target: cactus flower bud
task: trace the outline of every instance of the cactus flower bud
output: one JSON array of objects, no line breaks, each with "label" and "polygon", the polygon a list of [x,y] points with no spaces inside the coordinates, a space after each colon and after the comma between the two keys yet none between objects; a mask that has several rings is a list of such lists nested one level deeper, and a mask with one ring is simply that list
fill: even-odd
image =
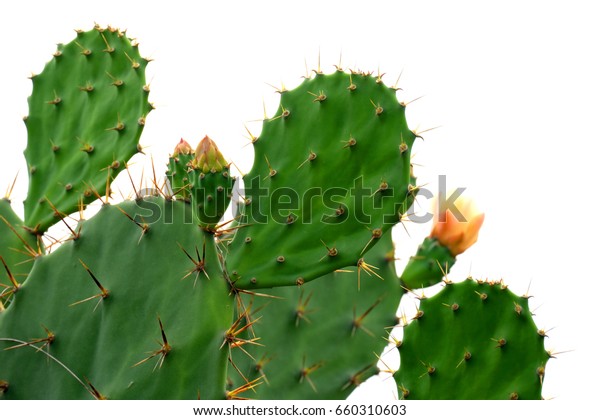
[{"label": "cactus flower bud", "polygon": [[[478,211],[472,201],[460,197],[452,202],[452,208],[444,208],[434,212],[434,224],[430,236],[426,238],[419,247],[415,256],[411,257],[400,277],[401,282],[405,288],[410,289],[428,287],[439,283],[446,275],[455,262],[456,257],[476,242],[480,228],[484,219],[484,214]],[[436,210],[441,206],[437,203]]]},{"label": "cactus flower bud", "polygon": [[228,166],[228,164],[219,150],[215,142],[206,135],[199,143],[195,152],[195,157],[193,162],[193,166],[199,169],[204,173],[221,171],[223,168]]},{"label": "cactus flower bud", "polygon": [[443,245],[448,248],[452,255],[456,256],[464,252],[478,240],[478,233],[484,221],[484,213],[478,211],[474,204],[471,200],[460,197],[454,202],[454,209],[458,211],[456,215],[451,209],[443,209],[443,213],[440,214],[439,209],[434,216],[434,222],[430,237],[435,238]]},{"label": "cactus flower bud", "polygon": [[191,154],[193,151],[192,147],[190,146],[188,142],[181,138],[180,141],[175,148],[172,157],[176,157],[180,154]]}]

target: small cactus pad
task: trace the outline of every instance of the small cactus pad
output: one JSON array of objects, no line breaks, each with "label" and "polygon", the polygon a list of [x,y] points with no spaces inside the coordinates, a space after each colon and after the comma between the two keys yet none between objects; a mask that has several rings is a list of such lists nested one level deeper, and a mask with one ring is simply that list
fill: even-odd
[{"label": "small cactus pad", "polygon": [[229,165],[219,150],[215,142],[206,135],[199,143],[195,151],[195,155],[188,176],[190,184],[191,201],[198,221],[200,225],[209,229],[214,229],[223,216],[231,200],[234,179],[230,174]]},{"label": "small cactus pad", "polygon": [[23,222],[14,212],[8,199],[2,198],[0,201],[0,311],[9,304],[18,290],[27,277],[33,265],[34,260],[43,248],[41,242],[38,237],[27,230],[23,228]]},{"label": "small cactus pad", "polygon": [[399,216],[407,211],[407,197],[411,194],[410,177],[410,150],[416,135],[407,128],[404,105],[398,102],[395,90],[382,83],[380,78],[367,74],[347,73],[341,70],[327,76],[318,72],[315,77],[306,80],[293,90],[281,92],[281,103],[274,117],[264,121],[262,133],[253,140],[255,159],[251,170],[244,178],[244,200],[239,228],[229,250],[227,269],[232,281],[241,288],[271,287],[306,282],[339,268],[360,265],[365,252],[378,241],[382,234],[399,222]]},{"label": "small cactus pad", "polygon": [[191,200],[197,220],[200,225],[209,229],[214,229],[224,215],[227,208],[231,200],[233,187],[235,180],[230,174],[229,169],[225,167],[222,171],[205,173],[195,168],[188,172],[190,182],[190,188]]},{"label": "small cactus pad", "polygon": [[200,142],[194,152],[184,139],[177,145],[174,152],[169,159],[167,175],[172,193],[176,198],[191,202],[194,209],[194,214],[198,224],[209,230],[214,230],[224,214],[231,200],[235,178],[230,175],[229,166],[213,140],[206,136]]},{"label": "small cactus pad", "polygon": [[356,268],[332,273],[300,287],[288,287],[256,292],[272,293],[282,299],[255,298],[253,302],[246,296],[247,307],[256,312],[252,331],[261,345],[246,347],[255,359],[241,353],[235,360],[243,373],[251,380],[264,375],[263,384],[256,388],[256,399],[344,399],[362,382],[376,372],[377,355],[384,349],[389,332],[388,328],[396,324],[395,314],[402,291],[394,267],[394,252],[390,231],[365,255],[380,267],[379,274],[383,279],[363,275],[361,289],[358,291]]},{"label": "small cactus pad", "polygon": [[78,31],[75,39],[66,45],[59,44],[56,52],[40,74],[32,76],[33,88],[29,101],[29,115],[24,119],[29,136],[25,156],[28,164],[30,181],[29,191],[25,204],[25,224],[31,228],[43,232],[57,221],[56,213],[68,214],[77,211],[81,203],[88,204],[106,192],[107,184],[126,166],[126,162],[138,151],[138,143],[146,118],[152,107],[148,101],[149,90],[145,81],[146,60],[140,56],[137,46],[121,32],[115,29],[98,27],[88,32]]},{"label": "small cactus pad", "polygon": [[228,347],[224,345],[225,333],[232,323],[234,304],[222,275],[213,237],[189,222],[192,218],[190,205],[153,197],[134,202],[125,202],[117,206],[106,205],[91,219],[80,224],[75,236],[49,255],[38,258],[28,280],[19,291],[13,303],[0,316],[0,379],[10,385],[2,397],[14,399],[74,399],[91,398],[132,399],[209,399],[224,398]]},{"label": "small cactus pad", "polygon": [[400,396],[409,399],[540,399],[545,366],[550,356],[544,347],[545,334],[537,329],[528,306],[528,298],[514,295],[504,284],[469,280],[458,283],[449,283],[435,296],[422,299],[417,316],[404,328],[404,337],[400,350],[401,362],[399,371],[395,374]]},{"label": "small cactus pad", "polygon": [[172,195],[178,199],[189,201],[190,197],[190,184],[188,172],[191,170],[191,163],[195,155],[193,150],[189,144],[185,140],[181,139],[173,153],[169,158],[166,176],[169,183],[169,187]]},{"label": "small cactus pad", "polygon": [[440,283],[448,273],[450,269],[454,264],[456,259],[450,252],[448,248],[440,244],[436,238],[427,237],[419,247],[416,254],[410,258],[400,278],[402,284],[405,288],[410,289],[425,288]]}]

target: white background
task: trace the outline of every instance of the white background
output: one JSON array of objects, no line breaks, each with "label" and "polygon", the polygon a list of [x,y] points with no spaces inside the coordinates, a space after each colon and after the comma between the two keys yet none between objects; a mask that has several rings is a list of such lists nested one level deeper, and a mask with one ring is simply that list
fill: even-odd
[{"label": "white background", "polygon": [[[279,99],[271,85],[295,87],[308,69],[317,68],[319,55],[323,71],[332,71],[341,58],[342,65],[387,73],[383,80],[392,85],[401,72],[399,99],[407,102],[425,96],[407,107],[408,124],[417,131],[442,126],[424,134],[413,150],[420,183],[434,191],[438,174],[445,174],[450,185],[465,187],[487,215],[478,243],[460,258],[449,278],[457,281],[468,275],[505,281],[518,294],[529,292],[539,328],[550,330],[546,348],[563,354],[548,363],[544,396],[565,401],[589,401],[597,395],[598,359],[598,253],[597,176],[600,67],[598,61],[600,33],[593,2],[576,1],[418,1],[250,1],[246,2],[116,1],[54,1],[0,2],[0,194],[20,172],[13,198],[18,211],[27,191],[26,168],[22,156],[27,134],[22,122],[31,85],[26,76],[41,70],[58,43],[71,41],[75,28],[90,29],[95,22],[128,29],[127,35],[139,39],[142,54],[156,60],[148,66],[152,100],[157,108],[148,118],[142,141],[160,171],[180,136],[195,144],[207,133],[217,142],[226,156],[246,172],[252,163],[252,148],[246,146],[244,123],[258,135],[265,102],[268,115],[273,115]],[[400,228],[396,236],[401,265],[429,231],[430,225],[407,225],[411,238]]]}]

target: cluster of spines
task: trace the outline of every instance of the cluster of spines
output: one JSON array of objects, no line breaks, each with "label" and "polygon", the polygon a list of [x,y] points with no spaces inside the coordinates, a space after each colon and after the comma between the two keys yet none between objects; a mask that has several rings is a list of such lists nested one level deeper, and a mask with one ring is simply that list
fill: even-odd
[{"label": "cluster of spines", "polygon": [[5,197],[0,199],[0,313],[7,307],[21,287],[32,267],[35,260],[43,251],[43,245],[40,238],[25,228],[22,220],[16,215],[11,206],[9,197],[10,193],[8,191]]}]

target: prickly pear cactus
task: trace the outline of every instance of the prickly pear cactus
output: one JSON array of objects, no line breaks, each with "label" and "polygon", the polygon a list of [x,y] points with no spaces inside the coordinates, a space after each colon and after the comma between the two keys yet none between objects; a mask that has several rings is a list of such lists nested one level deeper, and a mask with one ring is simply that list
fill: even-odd
[{"label": "prickly pear cactus", "polygon": [[[106,202],[94,217],[72,228],[72,236],[46,256],[38,237],[60,218],[109,193],[111,181],[139,149],[138,141],[150,107],[144,73],[146,63],[134,43],[119,30],[96,28],[61,46],[40,75],[32,77],[26,156],[31,181],[22,222],[6,200],[0,200],[0,399],[145,399],[296,398],[344,398],[375,369],[377,355],[386,344],[387,328],[396,324],[396,306],[405,290],[439,283],[458,255],[475,242],[484,215],[478,215],[464,227],[455,219],[436,225],[399,280],[395,273],[390,230],[412,206],[416,189],[409,156],[416,135],[407,127],[404,104],[398,102],[394,91],[373,74],[341,71],[326,76],[320,71],[291,91],[281,89],[281,104],[274,116],[264,121],[262,134],[253,138],[256,161],[247,175],[239,215],[230,225],[218,225],[230,200],[234,182],[227,163],[213,141],[206,136],[195,150],[182,140],[168,162],[169,192],[111,206]],[[525,297],[517,297],[500,284],[470,281],[446,285],[439,294],[423,300],[416,317],[405,329],[396,379],[403,398],[539,398],[548,354],[544,348],[544,332],[536,329]]]},{"label": "prickly pear cactus", "polygon": [[33,265],[35,258],[42,252],[43,246],[38,237],[23,227],[23,221],[16,215],[11,207],[8,197],[0,199],[0,311],[10,303],[23,282],[25,281]]},{"label": "prickly pear cactus", "polygon": [[51,254],[38,259],[28,280],[19,291],[18,298],[0,317],[0,381],[8,385],[4,397],[14,399],[78,399],[82,398],[147,399],[193,398],[216,399],[225,397],[226,368],[229,348],[225,333],[232,324],[233,302],[223,278],[212,235],[191,224],[191,207],[183,203],[153,197],[135,202],[125,202],[116,206],[105,205],[93,218],[80,224],[75,236]]},{"label": "prickly pear cactus", "polygon": [[545,333],[537,328],[532,318],[527,298],[516,296],[501,283],[468,280],[458,283],[447,283],[441,292],[431,297],[422,299],[417,315],[404,329],[404,337],[400,350],[401,361],[400,368],[395,375],[401,397],[409,399],[540,399],[546,364],[550,356],[544,347]]},{"label": "prickly pear cactus", "polygon": [[126,163],[138,150],[138,142],[148,114],[152,108],[148,101],[149,90],[145,81],[145,69],[148,61],[140,56],[137,46],[121,32],[115,29],[97,27],[89,32],[78,31],[76,39],[65,45],[60,44],[53,58],[40,74],[32,76],[33,88],[29,101],[29,114],[25,119],[28,135],[27,147],[25,153],[29,170],[30,184],[25,206],[25,223],[31,230],[43,232],[58,221],[57,214],[67,214],[77,211],[80,206],[91,202],[104,193],[107,185],[125,167]]},{"label": "prickly pear cactus", "polygon": [[285,399],[292,395],[296,399],[344,399],[362,382],[377,372],[378,356],[386,345],[390,327],[398,323],[395,314],[402,291],[394,267],[394,251],[391,234],[387,233],[366,255],[377,268],[375,276],[361,272],[363,286],[358,290],[358,274],[355,267],[332,273],[300,287],[288,287],[269,290],[256,290],[260,293],[274,295],[278,298],[263,298],[246,295],[245,302],[255,320],[249,333],[249,338],[257,337],[256,345],[245,347],[249,354],[239,354],[235,361],[246,378],[252,380],[261,377],[264,383],[256,389],[255,397],[259,399]]},{"label": "prickly pear cactus", "polygon": [[410,150],[416,135],[407,128],[404,105],[398,102],[395,91],[370,74],[347,73],[341,70],[327,76],[320,72],[291,91],[282,91],[280,107],[273,117],[264,121],[262,133],[253,140],[255,159],[252,169],[244,178],[245,194],[240,224],[247,226],[239,229],[229,249],[227,268],[232,281],[241,288],[257,288],[301,284],[340,268],[348,266],[364,266],[364,253],[396,223],[407,208],[405,203],[410,193]]}]

